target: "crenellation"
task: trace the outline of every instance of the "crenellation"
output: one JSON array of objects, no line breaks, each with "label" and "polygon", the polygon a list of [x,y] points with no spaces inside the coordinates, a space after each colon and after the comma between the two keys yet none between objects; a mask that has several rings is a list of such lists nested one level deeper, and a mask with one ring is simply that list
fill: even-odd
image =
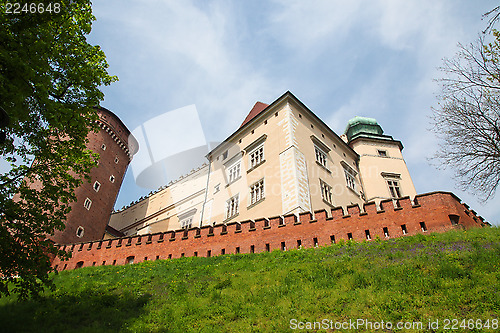
[{"label": "crenellation", "polygon": [[299,213],[299,219],[300,223],[307,223],[311,221],[312,219],[312,213],[310,212],[301,212],[303,213]]},{"label": "crenellation", "polygon": [[293,225],[299,223],[300,223],[297,218],[296,214],[291,213],[291,214],[284,215],[283,220],[284,218],[284,224],[287,225]]},{"label": "crenellation", "polygon": [[364,212],[368,215],[372,215],[377,213],[377,207],[375,202],[373,200],[372,202],[366,203],[363,206],[363,208]]},{"label": "crenellation", "polygon": [[314,220],[317,221],[324,221],[328,220],[328,215],[326,210],[325,209],[321,209],[314,212]]},{"label": "crenellation", "polygon": [[345,214],[344,215],[344,211],[343,207],[339,206],[339,207],[332,208],[331,211],[332,219],[338,219],[342,218]]},{"label": "crenellation", "polygon": [[380,203],[380,212],[382,212],[394,210],[394,204],[392,199],[385,199],[387,200],[382,200]]},{"label": "crenellation", "polygon": [[[384,214],[378,214],[375,203],[364,204],[365,215],[359,214],[359,206],[351,205],[346,209],[351,215],[344,215],[341,207],[333,208],[331,218],[325,210],[301,213],[297,220],[297,215],[293,214],[240,222],[231,222],[226,225],[208,226],[186,230],[182,229],[168,232],[111,239],[104,241],[80,243],[69,246],[61,246],[60,249],[71,249],[72,258],[64,263],[57,257],[52,264],[59,270],[90,266],[95,263],[122,265],[127,263],[127,258],[135,257],[139,263],[144,257],[169,258],[177,258],[188,256],[210,256],[226,254],[261,252],[283,249],[287,250],[298,247],[313,247],[327,245],[339,240],[351,238],[357,241],[370,241],[378,236],[383,239],[432,232],[442,232],[447,230],[476,227],[486,225],[481,217],[469,216],[465,213],[459,200],[449,192],[436,192],[420,197],[421,209],[413,209],[410,200],[403,198],[400,210],[387,209]],[[459,216],[461,222],[457,225],[453,224],[448,216]],[[171,241],[164,244],[158,244],[165,237]],[[124,242],[128,244],[136,244],[141,246],[120,246]],[[382,203],[382,205],[392,205],[392,199]],[[388,237],[384,233],[384,228],[388,231]],[[315,223],[310,223],[313,215]],[[289,226],[284,228],[279,225]],[[298,219],[301,223],[295,223]]]},{"label": "crenellation", "polygon": [[352,216],[359,216],[360,214],[360,208],[358,203],[347,206],[347,215]]},{"label": "crenellation", "polygon": [[270,229],[271,227],[269,219],[265,218],[255,219],[256,228],[259,229]]}]

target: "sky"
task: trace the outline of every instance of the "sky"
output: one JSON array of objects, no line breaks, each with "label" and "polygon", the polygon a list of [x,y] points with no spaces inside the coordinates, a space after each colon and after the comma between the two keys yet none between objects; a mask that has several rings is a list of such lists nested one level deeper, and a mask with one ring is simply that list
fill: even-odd
[{"label": "sky", "polygon": [[[436,191],[451,191],[492,224],[500,225],[500,194],[487,202],[480,201],[475,195],[456,189],[452,170],[438,169],[430,159],[437,150],[438,140],[431,131],[430,116],[440,90],[437,79],[445,75],[437,69],[445,58],[452,58],[458,50],[457,44],[474,42],[486,25],[483,14],[498,5],[497,1],[441,0],[360,0],[340,1],[271,0],[267,1],[95,0],[92,7],[96,20],[87,41],[101,47],[107,56],[110,74],[118,76],[119,81],[103,88],[105,95],[102,105],[113,112],[132,130],[167,112],[195,105],[206,142],[221,142],[237,129],[257,100],[269,104],[289,90],[339,135],[343,133],[348,120],[356,115],[376,118],[386,133],[403,142],[403,153],[418,194]],[[152,191],[137,185],[129,167],[115,205],[118,209]],[[169,131],[169,123],[164,123],[165,130]]]}]

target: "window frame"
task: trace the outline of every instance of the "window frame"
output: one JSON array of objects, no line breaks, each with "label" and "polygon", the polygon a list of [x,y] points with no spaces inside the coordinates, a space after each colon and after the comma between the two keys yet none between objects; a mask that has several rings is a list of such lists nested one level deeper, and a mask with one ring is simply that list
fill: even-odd
[{"label": "window frame", "polygon": [[84,235],[84,227],[80,226],[79,226],[76,231],[76,235],[78,238],[82,238]]},{"label": "window frame", "polygon": [[232,197],[227,200],[226,199],[225,216],[225,220],[231,219],[239,214],[239,193]]},{"label": "window frame", "polygon": [[99,192],[101,185],[101,183],[100,182],[96,180],[93,185],[93,188],[95,192]]},{"label": "window frame", "polygon": [[327,202],[328,204],[333,205],[333,187],[321,179],[320,180],[320,184],[321,194],[323,201]]},{"label": "window frame", "polygon": [[342,161],[341,164],[343,168],[344,172],[344,178],[346,183],[346,187],[353,191],[353,192],[358,193],[358,182],[356,178],[358,174],[358,172],[348,165],[346,162]]},{"label": "window frame", "polygon": [[387,150],[377,149],[378,156],[383,157],[388,157]]},{"label": "window frame", "polygon": [[[226,175],[228,180],[228,184],[230,184],[241,178],[241,159],[227,167],[226,171]],[[237,171],[234,172],[232,171],[236,169]]]},{"label": "window frame", "polygon": [[[402,193],[400,179],[388,178],[386,178],[386,183],[389,190],[389,193],[392,199],[397,199],[402,197]],[[399,194],[399,196],[395,196],[394,194]],[[393,193],[393,191],[397,192],[398,193]],[[392,182],[392,186],[391,184]]]},{"label": "window frame", "polygon": [[84,202],[83,204],[86,209],[89,210],[90,210],[90,209],[92,205],[92,201],[91,199],[87,197]]},{"label": "window frame", "polygon": [[[317,163],[326,169],[328,169],[328,154],[324,152],[325,151],[318,146],[319,145],[314,144],[315,152],[315,159]],[[320,156],[320,158],[317,157]]]},{"label": "window frame", "polygon": [[258,203],[264,199],[265,199],[265,185],[264,178],[263,178],[255,182],[249,186],[249,204],[250,206]]},{"label": "window frame", "polygon": [[[253,149],[248,153],[249,159],[249,169],[252,169],[260,165],[265,162],[264,143],[262,143]],[[260,149],[260,154],[259,152]],[[256,155],[255,157],[253,156]]]},{"label": "window frame", "polygon": [[[194,215],[190,215],[180,219],[179,220],[179,224],[181,229],[188,230],[191,228],[192,228],[193,218],[194,220]],[[189,223],[185,223],[188,221],[189,221]]]}]

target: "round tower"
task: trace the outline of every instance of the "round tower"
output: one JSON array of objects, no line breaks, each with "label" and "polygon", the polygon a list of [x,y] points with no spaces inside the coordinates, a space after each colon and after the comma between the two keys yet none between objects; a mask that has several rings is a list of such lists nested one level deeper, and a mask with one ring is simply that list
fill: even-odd
[{"label": "round tower", "polygon": [[77,200],[71,204],[72,209],[66,220],[66,228],[62,231],[58,231],[51,237],[57,244],[68,244],[102,239],[128,166],[133,156],[138,150],[138,143],[127,128],[115,114],[104,108],[100,107],[96,109],[99,116],[98,124],[101,129],[97,132],[89,131],[87,147],[100,156],[97,166],[92,169],[90,173],[91,182],[84,181],[82,185],[74,190]]},{"label": "round tower", "polygon": [[364,197],[365,201],[374,201],[379,202],[386,199],[393,199],[408,196],[412,198],[416,195],[416,191],[404,159],[402,153],[403,146],[401,142],[388,135],[385,135],[383,130],[375,119],[357,116],[349,121],[344,133],[351,148],[359,154],[360,158],[359,162],[360,176],[363,185]]}]

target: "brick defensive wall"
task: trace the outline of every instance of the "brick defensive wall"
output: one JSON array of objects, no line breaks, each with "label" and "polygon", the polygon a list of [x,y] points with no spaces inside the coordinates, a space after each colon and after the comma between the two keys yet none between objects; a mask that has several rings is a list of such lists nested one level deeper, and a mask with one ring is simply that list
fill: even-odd
[{"label": "brick defensive wall", "polygon": [[58,271],[90,266],[113,265],[121,265],[148,260],[167,259],[196,256],[210,257],[223,254],[250,253],[297,248],[329,245],[342,239],[346,240],[351,239],[358,241],[374,239],[378,237],[384,239],[431,232],[442,232],[453,229],[466,229],[490,225],[451,192],[432,192],[419,195],[412,201],[408,197],[395,200],[382,201],[379,208],[375,203],[364,204],[362,211],[358,205],[348,206],[345,211],[342,207],[332,209],[329,215],[325,210],[301,213],[298,217],[294,214],[239,222],[231,222],[225,225],[209,226],[144,235],[81,243],[61,246],[60,249],[71,252],[72,258],[63,262],[58,258],[54,259],[53,266]]}]

